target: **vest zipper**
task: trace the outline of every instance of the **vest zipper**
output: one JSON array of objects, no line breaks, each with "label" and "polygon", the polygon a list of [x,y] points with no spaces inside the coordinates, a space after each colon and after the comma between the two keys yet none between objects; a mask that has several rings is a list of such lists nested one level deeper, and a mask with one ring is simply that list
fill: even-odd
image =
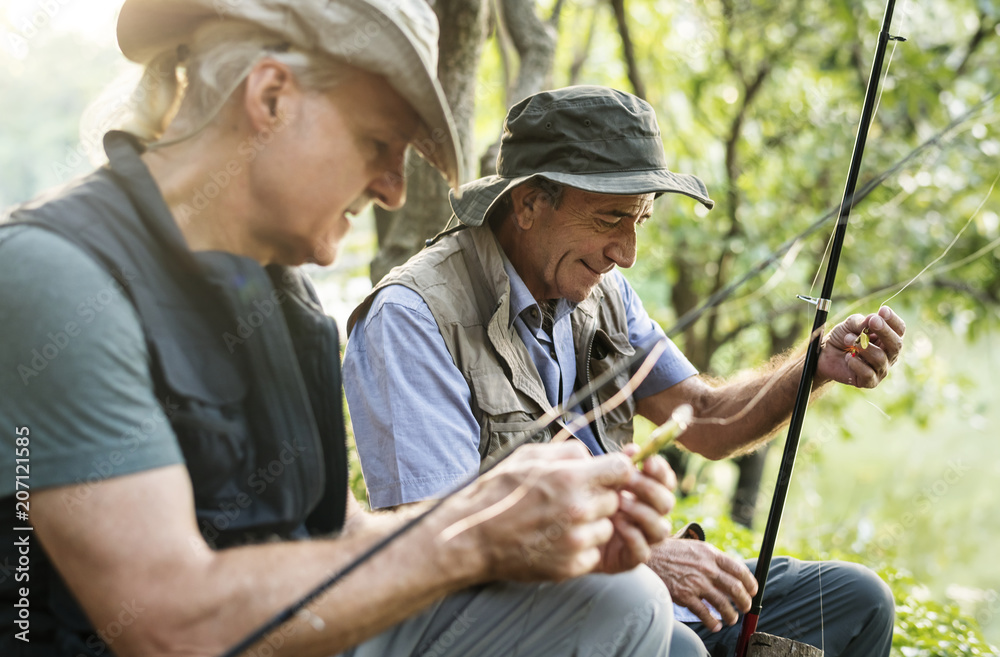
[{"label": "vest zipper", "polygon": [[[611,453],[608,449],[603,429],[603,422],[595,412],[595,418],[590,424],[597,443],[606,454]],[[590,385],[592,381],[590,362],[594,343],[597,333],[596,329],[589,338],[586,352],[585,365],[585,385]],[[597,395],[597,389],[591,393],[590,400],[590,410],[596,410],[600,405]]]}]

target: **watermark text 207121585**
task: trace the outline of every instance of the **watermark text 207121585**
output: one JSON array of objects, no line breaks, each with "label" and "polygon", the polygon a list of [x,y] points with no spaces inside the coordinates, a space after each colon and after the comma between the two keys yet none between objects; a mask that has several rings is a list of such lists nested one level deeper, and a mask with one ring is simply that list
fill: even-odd
[{"label": "watermark text 207121585", "polygon": [[16,614],[14,622],[19,631],[14,635],[17,639],[29,642],[30,614],[29,600],[30,594],[29,580],[30,572],[30,539],[33,528],[29,523],[30,471],[30,431],[27,426],[15,427],[15,476],[14,514],[15,520],[13,529],[14,541],[18,556],[15,572],[15,582],[19,583],[16,593],[16,601],[14,605]]}]

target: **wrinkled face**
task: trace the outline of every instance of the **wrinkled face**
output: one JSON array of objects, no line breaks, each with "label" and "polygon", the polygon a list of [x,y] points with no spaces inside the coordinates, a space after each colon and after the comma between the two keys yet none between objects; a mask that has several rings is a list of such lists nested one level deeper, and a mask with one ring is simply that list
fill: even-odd
[{"label": "wrinkled face", "polygon": [[413,109],[382,77],[359,71],[326,93],[304,92],[297,108],[299,115],[276,129],[273,144],[260,147],[260,161],[253,167],[249,184],[256,201],[265,211],[251,228],[256,238],[273,249],[273,262],[289,265],[311,262],[326,266],[334,261],[341,241],[350,227],[350,219],[373,201],[388,209],[399,208],[405,200],[404,157],[406,148],[417,132],[419,121]]},{"label": "wrinkled face", "polygon": [[[606,274],[616,266],[627,268],[634,264],[636,255],[636,229],[651,216],[654,194],[616,195],[591,193],[566,186],[558,208],[554,208],[543,196],[533,204],[534,218],[521,241],[519,257],[511,258],[536,300],[564,298],[577,303],[583,301]],[[524,208],[516,208],[515,212],[523,212]]]}]

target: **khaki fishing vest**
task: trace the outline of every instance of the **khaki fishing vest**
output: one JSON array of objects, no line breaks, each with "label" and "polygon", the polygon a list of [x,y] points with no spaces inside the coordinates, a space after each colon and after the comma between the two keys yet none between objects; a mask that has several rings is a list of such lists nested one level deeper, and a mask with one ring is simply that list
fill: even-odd
[{"label": "khaki fishing vest", "polygon": [[[460,229],[445,235],[404,264],[393,269],[352,314],[348,326],[349,333],[367,313],[378,291],[390,285],[402,285],[418,293],[429,306],[454,362],[470,386],[472,411],[481,428],[479,450],[482,459],[515,441],[547,442],[553,435],[552,426],[534,433],[530,426],[550,408],[540,376],[510,319],[510,281],[505,271],[499,243],[488,226]],[[617,283],[606,277],[570,315],[577,361],[576,390],[603,374],[621,360],[635,354],[629,341],[625,306]],[[598,442],[605,451],[616,451],[632,440],[635,403],[631,397],[615,409],[597,416],[590,426]],[[582,403],[585,412],[600,405],[625,385],[631,373],[626,368]],[[573,419],[564,415],[561,424]]]}]

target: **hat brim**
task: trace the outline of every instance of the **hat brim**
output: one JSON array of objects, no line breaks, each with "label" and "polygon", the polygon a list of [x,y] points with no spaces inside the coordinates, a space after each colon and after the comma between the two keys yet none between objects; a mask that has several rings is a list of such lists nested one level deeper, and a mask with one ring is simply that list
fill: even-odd
[{"label": "hat brim", "polygon": [[696,176],[672,172],[663,168],[643,171],[621,171],[586,174],[573,174],[561,172],[541,172],[514,178],[491,176],[478,179],[461,186],[457,194],[453,192],[449,195],[452,208],[457,218],[465,225],[474,226],[481,225],[499,199],[513,188],[533,178],[542,178],[588,192],[607,194],[624,195],[676,193],[691,197],[710,209],[714,208],[714,201],[710,199],[704,183]]},{"label": "hat brim", "polygon": [[[381,9],[361,0],[338,0],[363,15],[372,23],[385,28],[385,35],[379,35],[379,47],[360,48],[352,40],[351,26],[336,26],[331,30],[321,25],[303,26],[302,22],[280,15],[281,6],[266,7],[257,16],[250,7],[251,3],[223,3],[220,10],[205,0],[132,0],[123,5],[118,20],[117,33],[120,49],[127,58],[141,64],[146,64],[162,52],[176,48],[190,38],[199,25],[208,20],[239,19],[258,24],[284,37],[298,47],[320,50],[351,65],[385,77],[394,90],[410,104],[423,124],[412,145],[421,156],[442,172],[452,190],[457,190],[461,184],[464,166],[457,130],[442,87],[402,28]],[[335,35],[334,30],[344,28],[344,35]]]}]

